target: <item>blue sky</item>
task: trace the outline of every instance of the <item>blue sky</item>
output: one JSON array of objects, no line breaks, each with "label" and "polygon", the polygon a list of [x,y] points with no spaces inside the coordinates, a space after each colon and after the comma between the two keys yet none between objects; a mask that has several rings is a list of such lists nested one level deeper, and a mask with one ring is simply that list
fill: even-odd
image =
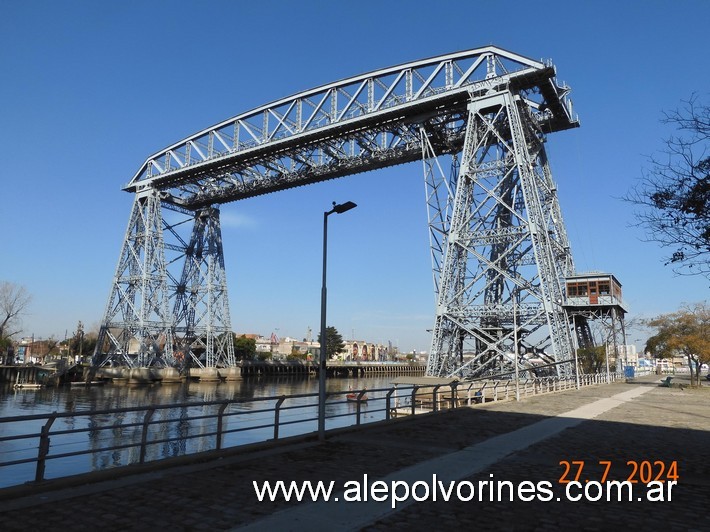
[{"label": "blue sky", "polygon": [[[426,57],[493,44],[535,59],[552,58],[560,80],[569,83],[582,128],[550,135],[547,147],[577,268],[613,272],[622,283],[631,318],[675,311],[682,303],[708,299],[707,279],[675,276],[661,261],[665,253],[633,227],[632,208],[618,199],[629,189],[671,131],[660,123],[661,114],[696,92],[708,101],[710,82],[707,33],[710,3],[704,0],[624,2],[364,1],[347,3],[330,1],[74,1],[0,0],[0,143],[2,154],[0,169],[0,279],[24,285],[34,298],[23,323],[24,335],[65,337],[81,319],[88,328],[97,327],[102,317],[133,199],[121,189],[150,154],[212,124],[276,99],[345,77]],[[307,328],[319,329],[322,213],[333,202],[355,201],[359,208],[329,220],[329,320],[345,337],[394,343],[404,350],[428,350],[434,307],[421,163],[355,176],[225,205],[222,209],[223,233],[234,331],[305,338]],[[629,340],[644,339],[643,332],[631,331]]]}]

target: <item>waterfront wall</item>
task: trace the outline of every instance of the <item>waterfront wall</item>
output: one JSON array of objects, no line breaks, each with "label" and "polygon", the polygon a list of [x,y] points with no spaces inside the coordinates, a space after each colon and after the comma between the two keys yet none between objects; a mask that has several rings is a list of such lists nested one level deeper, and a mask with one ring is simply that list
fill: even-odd
[{"label": "waterfront wall", "polygon": [[[318,376],[319,366],[312,362],[289,362],[243,361],[239,366],[228,368],[192,368],[181,374],[174,368],[129,368],[123,367],[83,368],[70,379],[85,382],[111,381],[116,384],[147,384],[155,382],[178,382],[190,379],[207,382],[214,381],[232,381],[247,377],[270,376]],[[327,366],[327,376],[333,378],[359,378],[383,376],[423,376],[426,369],[424,365],[412,363],[334,363]],[[0,383],[48,384],[53,371],[37,366],[0,366]]]},{"label": "waterfront wall", "polygon": [[8,383],[21,385],[32,384],[45,384],[50,373],[38,366],[30,365],[13,365],[11,366],[0,366],[0,383]]},{"label": "waterfront wall", "polygon": [[[327,365],[326,373],[328,377],[352,378],[382,376],[419,376],[424,375],[426,367],[422,364],[400,363],[379,364],[375,363],[334,363]],[[318,365],[312,362],[300,363],[258,362],[244,361],[241,367],[241,376],[257,376],[262,375],[266,376],[293,375],[318,375],[319,371]]]},{"label": "waterfront wall", "polygon": [[[241,365],[230,368],[190,368],[188,372],[179,375],[174,368],[101,368],[96,371],[95,378],[99,380],[111,380],[115,383],[125,382],[129,383],[170,382],[177,380],[197,380],[205,382],[216,381],[232,381],[247,377],[272,376],[317,376],[319,369],[315,363],[307,362],[242,361]],[[353,378],[383,376],[420,376],[425,374],[425,365],[408,363],[398,364],[381,364],[373,363],[359,364],[335,363],[327,366],[327,376],[333,378]]]}]

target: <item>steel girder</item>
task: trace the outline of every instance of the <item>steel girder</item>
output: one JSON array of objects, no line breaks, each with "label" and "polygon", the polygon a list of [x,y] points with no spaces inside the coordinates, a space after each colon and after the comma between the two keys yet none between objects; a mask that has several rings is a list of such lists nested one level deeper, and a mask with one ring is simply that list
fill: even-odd
[{"label": "steel girder", "polygon": [[[438,287],[435,324],[427,370],[427,375],[446,376],[455,375],[476,376],[499,371],[510,364],[512,352],[524,353],[519,363],[526,359],[540,358],[546,362],[558,362],[556,373],[571,371],[573,348],[571,330],[564,307],[564,279],[574,268],[555,188],[545,154],[543,133],[523,96],[506,88],[483,96],[473,95],[469,104],[465,138],[448,231],[430,223],[430,233],[446,233],[440,281]],[[446,207],[437,207],[429,220],[445,220]],[[439,247],[432,246],[432,255],[440,255]],[[518,347],[513,344],[517,332]]]},{"label": "steel girder", "polygon": [[420,137],[425,184],[425,196],[427,209],[435,302],[438,297],[439,287],[444,260],[444,252],[450,226],[451,209],[459,171],[458,154],[453,155],[448,179],[444,174],[438,155],[431,143],[426,131],[422,128],[420,132]]}]

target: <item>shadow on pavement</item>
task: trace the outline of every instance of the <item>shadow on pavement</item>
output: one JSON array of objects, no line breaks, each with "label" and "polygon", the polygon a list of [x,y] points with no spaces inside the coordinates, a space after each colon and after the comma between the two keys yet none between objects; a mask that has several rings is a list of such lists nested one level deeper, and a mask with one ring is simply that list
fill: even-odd
[{"label": "shadow on pavement", "polygon": [[[625,526],[671,529],[709,528],[707,503],[710,499],[710,480],[708,395],[659,388],[609,411],[601,420],[588,420],[549,439],[507,457],[468,480],[472,482],[507,481],[518,487],[523,481],[552,483],[553,500],[491,502],[487,492],[484,500],[417,502],[371,525],[372,530],[408,529],[427,530],[466,526],[487,529],[616,529]],[[0,529],[5,530],[49,529],[56,526],[99,527],[104,530],[138,530],[155,528],[226,530],[298,505],[281,497],[273,502],[257,502],[253,481],[334,481],[334,491],[341,491],[346,482],[367,476],[371,481],[412,465],[459,450],[574,408],[575,395],[560,394],[549,406],[550,414],[506,411],[526,402],[456,410],[343,432],[323,444],[278,447],[260,455],[236,455],[184,470],[167,470],[145,478],[74,487],[49,494],[39,493],[16,502],[13,511],[4,499],[0,504]],[[573,481],[578,469],[564,463],[584,463],[579,480],[601,481],[608,461],[607,480],[626,480],[642,462],[649,462],[650,473],[666,481],[672,463],[676,464],[678,479],[670,502],[631,501],[570,502],[564,499],[565,478]],[[532,400],[524,407],[533,410],[539,406]],[[637,385],[657,387],[656,382]],[[634,474],[642,481],[640,469]]]}]

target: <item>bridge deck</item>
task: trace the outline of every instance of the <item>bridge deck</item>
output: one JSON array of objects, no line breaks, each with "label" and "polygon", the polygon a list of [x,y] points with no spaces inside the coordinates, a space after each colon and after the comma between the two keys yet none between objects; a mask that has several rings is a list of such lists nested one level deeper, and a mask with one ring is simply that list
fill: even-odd
[{"label": "bridge deck", "polygon": [[555,67],[493,46],[486,47],[420,60],[352,77],[284,98],[230,118],[180,141],[150,156],[123,190],[136,193],[151,188],[163,191],[163,200],[190,210],[412,161],[421,158],[419,131],[424,129],[438,155],[456,152],[462,148],[467,103],[493,90],[508,87],[521,95],[545,133],[579,126],[567,97],[569,87],[557,85]]}]

